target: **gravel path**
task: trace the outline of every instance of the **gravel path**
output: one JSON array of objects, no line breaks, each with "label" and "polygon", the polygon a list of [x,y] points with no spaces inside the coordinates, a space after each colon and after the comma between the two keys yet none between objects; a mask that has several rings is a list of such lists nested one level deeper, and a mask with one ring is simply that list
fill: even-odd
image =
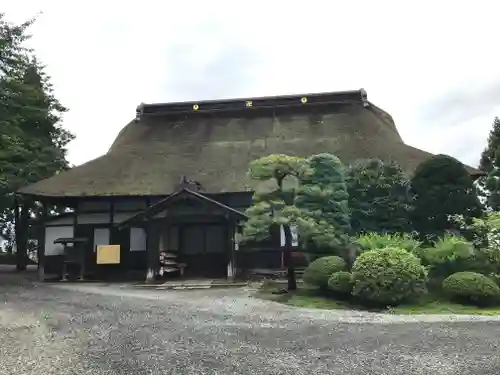
[{"label": "gravel path", "polygon": [[497,318],[445,317],[405,317],[355,312],[342,312],[298,309],[251,298],[247,290],[159,291],[141,290],[113,285],[77,284],[40,285],[23,280],[5,282],[0,276],[0,374],[110,374],[144,375],[149,374],[351,374],[367,374],[461,374],[500,375],[500,322]]}]

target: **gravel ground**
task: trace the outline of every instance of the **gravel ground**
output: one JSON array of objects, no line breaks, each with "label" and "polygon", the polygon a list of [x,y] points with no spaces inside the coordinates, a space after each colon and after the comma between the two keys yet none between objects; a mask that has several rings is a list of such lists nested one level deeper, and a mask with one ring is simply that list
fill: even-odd
[{"label": "gravel ground", "polygon": [[266,374],[371,374],[461,374],[500,375],[500,322],[498,318],[455,317],[451,316],[409,317],[356,312],[297,309],[271,302],[250,298],[250,291],[245,289],[186,291],[139,290],[128,286],[85,284],[36,284],[19,277],[0,275],[0,374],[91,374],[95,375],[108,374]]}]

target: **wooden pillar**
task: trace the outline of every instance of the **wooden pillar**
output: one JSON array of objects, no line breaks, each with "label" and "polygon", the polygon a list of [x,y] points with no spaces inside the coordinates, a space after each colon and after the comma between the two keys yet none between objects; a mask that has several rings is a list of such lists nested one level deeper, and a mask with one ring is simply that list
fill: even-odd
[{"label": "wooden pillar", "polygon": [[234,280],[236,271],[235,262],[235,223],[233,219],[227,219],[226,230],[227,236],[228,254],[227,277],[228,280],[230,281]]},{"label": "wooden pillar", "polygon": [[25,199],[20,200],[18,197],[15,197],[15,227],[16,249],[16,267],[18,271],[22,271],[26,270],[27,262],[28,239],[29,219],[29,208],[28,201]]},{"label": "wooden pillar", "polygon": [[110,227],[113,227],[114,224],[115,204],[114,200],[111,200],[110,203],[109,210],[109,215]]},{"label": "wooden pillar", "polygon": [[285,256],[285,263],[287,264],[287,268],[288,290],[290,291],[294,291],[297,289],[296,276],[295,274],[294,259],[292,255],[293,249],[292,240],[293,242],[292,236],[291,229],[290,225],[285,225],[283,226],[285,237],[285,244],[284,248]]},{"label": "wooden pillar", "polygon": [[44,269],[45,259],[45,253],[46,231],[46,223],[48,216],[48,209],[46,201],[41,201],[41,219],[39,223],[38,230],[38,238],[37,251],[38,267],[37,271],[38,275],[38,281],[44,281],[45,275]]},{"label": "wooden pillar", "polygon": [[159,265],[159,248],[154,223],[147,219],[145,228],[146,232],[146,240],[147,260],[147,264],[146,283],[153,283],[156,279],[158,271]]},{"label": "wooden pillar", "polygon": [[[79,249],[80,255],[80,272],[79,279],[84,281],[86,269],[86,262],[89,257],[86,253],[88,250],[93,248],[93,243],[89,246],[85,243],[81,244],[73,244],[73,246],[80,246],[83,248]],[[73,217],[73,237],[77,237],[78,222],[79,208],[79,201],[76,201],[73,205],[74,212]],[[63,279],[65,276],[63,274]],[[78,249],[73,249],[76,250]]]}]

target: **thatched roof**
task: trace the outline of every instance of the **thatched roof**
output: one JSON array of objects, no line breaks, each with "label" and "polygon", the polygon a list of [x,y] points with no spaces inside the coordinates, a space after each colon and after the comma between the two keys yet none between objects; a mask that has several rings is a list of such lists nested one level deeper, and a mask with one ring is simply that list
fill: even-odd
[{"label": "thatched roof", "polygon": [[[201,193],[240,192],[256,188],[246,175],[249,162],[261,156],[278,153],[301,156],[307,156],[325,152],[337,155],[345,164],[360,158],[376,157],[386,161],[392,160],[398,162],[407,173],[412,173],[418,164],[430,157],[429,153],[404,144],[391,116],[368,101],[364,90],[333,93],[215,101],[141,105],[137,111],[137,117],[121,130],[107,154],[65,172],[20,189],[18,193],[40,196],[65,197],[135,195],[166,195],[175,192],[183,175],[201,184]],[[478,172],[473,167],[468,167],[472,173]]]}]

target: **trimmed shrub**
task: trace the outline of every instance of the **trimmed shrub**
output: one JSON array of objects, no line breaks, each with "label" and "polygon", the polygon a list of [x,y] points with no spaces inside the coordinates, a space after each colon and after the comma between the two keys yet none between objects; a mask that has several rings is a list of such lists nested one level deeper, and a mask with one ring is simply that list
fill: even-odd
[{"label": "trimmed shrub", "polygon": [[410,252],[414,252],[418,249],[421,244],[421,242],[415,239],[409,234],[382,234],[371,232],[359,236],[355,241],[361,248],[364,251],[387,248],[390,247],[400,248],[406,250]]},{"label": "trimmed shrub", "polygon": [[318,287],[324,289],[328,288],[328,281],[331,275],[336,272],[340,271],[345,270],[346,266],[345,260],[340,257],[336,256],[329,256],[325,257],[319,258],[310,263],[308,267],[304,271],[303,279],[307,284]]},{"label": "trimmed shrub", "polygon": [[355,262],[352,270],[353,296],[359,298],[361,302],[377,305],[394,305],[406,300],[417,297],[426,292],[426,288],[427,276],[425,267],[421,264],[420,259],[415,255],[403,249],[397,248],[385,248],[387,249],[373,250],[362,253]]},{"label": "trimmed shrub", "polygon": [[499,300],[500,296],[500,288],[493,280],[482,274],[471,272],[459,272],[451,275],[444,280],[442,286],[443,292],[447,294],[450,298],[463,303],[468,303],[478,305],[486,305],[493,304]]},{"label": "trimmed shrub", "polygon": [[328,289],[336,293],[343,295],[348,295],[352,293],[352,288],[351,273],[346,271],[340,271],[332,274],[328,281]]}]

